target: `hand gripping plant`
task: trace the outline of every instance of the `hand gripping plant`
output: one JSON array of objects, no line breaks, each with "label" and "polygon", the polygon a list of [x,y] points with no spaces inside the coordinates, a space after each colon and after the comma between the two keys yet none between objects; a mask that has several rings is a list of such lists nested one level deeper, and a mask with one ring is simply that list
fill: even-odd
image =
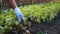
[{"label": "hand gripping plant", "polygon": [[[24,16],[21,11],[18,7],[15,1],[16,0],[5,0],[9,6],[10,7],[14,10],[15,15],[16,15],[18,20],[18,24],[14,24],[17,26],[20,22],[24,21]],[[1,1],[1,5],[3,0],[0,0]],[[27,29],[26,32],[27,34]]]}]

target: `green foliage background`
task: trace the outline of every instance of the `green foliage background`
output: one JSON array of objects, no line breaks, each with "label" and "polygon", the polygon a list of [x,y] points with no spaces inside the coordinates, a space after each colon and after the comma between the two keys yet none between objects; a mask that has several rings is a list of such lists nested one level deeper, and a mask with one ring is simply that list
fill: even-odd
[{"label": "green foliage background", "polygon": [[55,3],[52,2],[45,4],[37,4],[39,5],[35,4],[22,7],[24,6],[21,6],[20,8],[22,11],[24,15],[28,20],[29,16],[32,21],[35,17],[35,21],[39,23],[41,22],[40,18],[41,19],[45,22],[45,20],[49,21],[53,21],[52,20],[56,15],[57,17],[57,13],[58,14],[60,10],[59,11],[60,7],[60,2],[56,3],[58,2]]}]

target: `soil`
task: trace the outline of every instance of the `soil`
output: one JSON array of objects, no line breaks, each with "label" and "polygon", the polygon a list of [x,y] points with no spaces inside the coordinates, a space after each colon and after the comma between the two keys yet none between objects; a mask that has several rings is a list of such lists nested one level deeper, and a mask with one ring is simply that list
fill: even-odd
[{"label": "soil", "polygon": [[[13,27],[13,29],[8,31],[6,34],[37,34],[37,33],[40,28],[40,31],[46,32],[48,34],[60,34],[60,14],[57,14],[59,15],[55,18],[54,19],[51,23],[43,23],[37,24],[33,21],[32,25],[30,26],[32,27],[28,27],[25,29],[24,30],[22,29],[18,26]],[[31,31],[28,33],[26,33],[26,30]]]}]

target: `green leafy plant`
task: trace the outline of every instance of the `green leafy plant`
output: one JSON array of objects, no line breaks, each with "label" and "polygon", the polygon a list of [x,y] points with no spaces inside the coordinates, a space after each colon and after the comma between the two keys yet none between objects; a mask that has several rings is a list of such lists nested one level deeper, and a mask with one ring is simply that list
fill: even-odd
[{"label": "green leafy plant", "polygon": [[25,17],[28,19],[29,17],[32,18],[31,21],[34,17],[36,20],[36,21],[40,23],[42,21],[39,19],[43,19],[44,23],[46,18],[48,20],[46,21],[51,21],[55,18],[53,17],[56,17],[59,11],[58,10],[60,9],[59,6],[60,6],[59,2],[57,3],[58,2],[55,3],[51,2],[53,3],[41,4],[38,5],[34,4],[36,5],[32,5],[24,6],[25,7],[21,6],[20,8],[22,11]]}]

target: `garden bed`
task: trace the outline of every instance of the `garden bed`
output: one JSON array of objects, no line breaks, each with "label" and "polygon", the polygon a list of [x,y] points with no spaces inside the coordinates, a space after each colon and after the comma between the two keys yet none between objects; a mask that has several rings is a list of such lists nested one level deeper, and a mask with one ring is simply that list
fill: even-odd
[{"label": "garden bed", "polygon": [[[26,31],[28,30],[30,31],[30,34],[32,33],[32,34],[40,34],[41,33],[41,34],[47,33],[47,34],[50,34],[51,33],[51,34],[54,34],[55,33],[56,34],[57,31],[59,32],[58,30],[60,30],[60,29],[57,28],[59,27],[59,21],[60,19],[58,18],[58,14],[60,15],[60,2],[50,2],[45,4],[33,4],[33,5],[28,5],[28,6],[21,6],[21,7],[19,7],[23,13],[25,17],[25,22],[24,22],[25,23],[23,27],[23,24],[22,24],[23,22],[20,24],[19,25],[15,25],[16,22],[18,23],[17,21],[17,19],[12,9],[8,11],[8,10],[0,10],[0,33],[3,33],[3,34],[5,33],[8,34],[9,32],[10,34],[24,34],[24,33],[27,33],[28,34]],[[24,28],[24,26],[27,27],[26,29],[23,29]],[[57,21],[56,23],[55,21]],[[55,29],[58,29],[58,30]],[[26,23],[27,23],[27,24]],[[26,24],[26,25],[25,25]],[[50,31],[51,30],[51,31]],[[39,31],[39,32],[38,32]]]}]

